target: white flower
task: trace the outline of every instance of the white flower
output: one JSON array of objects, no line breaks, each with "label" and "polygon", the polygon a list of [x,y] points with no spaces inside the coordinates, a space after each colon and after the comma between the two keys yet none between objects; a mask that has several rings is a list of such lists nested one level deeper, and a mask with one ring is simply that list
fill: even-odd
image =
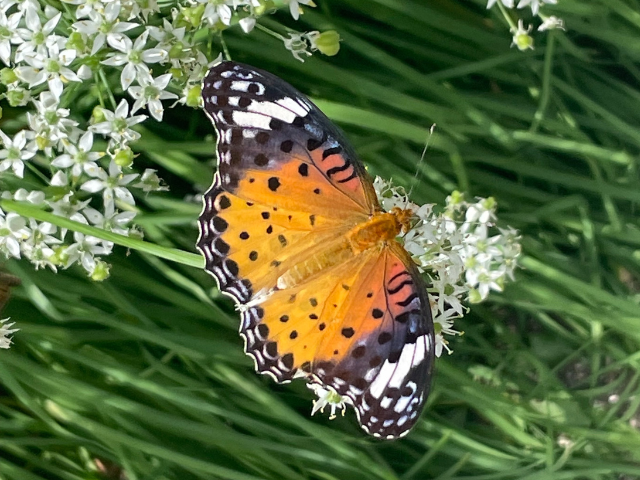
[{"label": "white flower", "polygon": [[487,298],[490,290],[502,291],[502,288],[497,281],[503,277],[503,272],[499,270],[491,270],[487,262],[482,262],[472,261],[468,267],[465,277],[468,285],[472,290],[470,292],[470,301],[477,303]]},{"label": "white flower", "polygon": [[123,35],[116,37],[107,37],[107,41],[111,47],[121,52],[113,55],[101,63],[112,66],[118,66],[125,65],[121,75],[121,83],[123,90],[127,90],[133,81],[142,74],[149,74],[149,69],[146,63],[153,63],[164,62],[168,56],[167,52],[158,48],[144,49],[149,35],[149,30],[146,30],[133,42],[127,37]]},{"label": "white flower", "polygon": [[25,55],[34,52],[43,56],[47,56],[46,44],[57,43],[62,37],[52,34],[60,19],[62,14],[59,12],[46,22],[43,27],[38,12],[32,9],[28,9],[25,14],[25,23],[27,27],[18,29],[18,34],[24,42],[16,49],[15,62],[18,63],[24,59]]},{"label": "white flower", "polygon": [[93,38],[93,45],[91,51],[91,55],[97,53],[104,45],[106,41],[118,41],[124,32],[128,31],[138,26],[137,23],[118,21],[121,5],[119,1],[106,4],[102,13],[95,10],[89,10],[87,14],[90,20],[81,20],[72,25],[78,31]]},{"label": "white flower", "polygon": [[[508,8],[513,8],[514,4],[514,0],[500,0],[503,5]],[[489,9],[499,0],[488,0],[487,9]]]},{"label": "white flower", "polygon": [[68,168],[72,166],[71,175],[76,178],[80,176],[88,168],[93,168],[97,167],[95,162],[104,156],[106,152],[92,152],[93,142],[93,133],[90,131],[84,133],[78,142],[77,146],[65,140],[63,144],[68,153],[62,154],[52,161],[52,165],[59,168]]},{"label": "white flower", "polygon": [[65,3],[75,5],[79,5],[76,11],[76,19],[87,17],[93,12],[103,12],[105,8],[104,4],[112,0],[105,0],[105,2],[101,0],[61,0]]},{"label": "white flower", "polygon": [[251,16],[240,19],[238,23],[239,23],[242,29],[245,33],[250,33],[253,29],[255,26],[256,22],[256,18]]},{"label": "white flower", "polygon": [[13,212],[11,212],[4,216],[0,215],[0,251],[9,257],[20,258],[20,245],[22,241],[29,237],[31,232],[27,226],[26,228],[26,219]]},{"label": "white flower", "polygon": [[106,120],[89,127],[90,131],[104,135],[109,136],[117,142],[124,142],[134,141],[140,138],[140,134],[129,128],[143,121],[148,117],[145,115],[140,115],[128,117],[129,110],[129,106],[126,100],[123,98],[114,112],[105,109],[101,110]]},{"label": "white flower", "polygon": [[529,49],[534,49],[533,43],[534,45],[533,38],[529,34],[532,28],[531,24],[525,29],[522,19],[519,19],[517,27],[514,27],[510,30],[513,35],[512,42],[511,46],[515,46],[521,51]]},{"label": "white flower", "polygon": [[315,5],[312,0],[289,0],[290,12],[294,20],[298,20],[301,12],[300,4],[307,5],[314,7]]},{"label": "white flower", "polygon": [[544,19],[543,23],[538,27],[537,31],[544,31],[554,29],[558,29],[565,30],[564,25],[564,21],[561,19],[554,16],[551,16]]},{"label": "white flower", "polygon": [[57,227],[47,222],[39,223],[31,218],[29,221],[31,234],[22,244],[22,250],[25,256],[35,265],[36,269],[47,266],[56,272],[56,268],[51,259],[54,255],[54,251],[50,246],[62,243],[62,241],[52,235],[57,232]]},{"label": "white flower", "polygon": [[546,3],[549,4],[556,4],[558,0],[520,0],[518,4],[517,8],[523,8],[530,4],[533,15],[538,15],[539,9],[541,5]]},{"label": "white flower", "polygon": [[437,301],[435,303],[437,310],[443,312],[447,310],[446,305],[450,306],[452,311],[456,312],[459,316],[463,316],[463,307],[460,300],[466,293],[466,288],[458,284],[459,278],[459,274],[452,269],[443,268],[439,270],[439,276],[431,280],[431,288]]},{"label": "white flower", "polygon": [[204,12],[202,18],[206,20],[210,25],[214,25],[219,20],[226,25],[230,25],[232,15],[232,11],[230,7],[224,3],[220,3],[215,0],[213,1],[207,1]]},{"label": "white flower", "polygon": [[40,11],[41,8],[37,0],[0,0],[0,10],[5,12],[9,10],[12,6],[17,5],[18,11],[23,13],[31,9],[38,11]]},{"label": "white flower", "polygon": [[122,174],[116,163],[112,160],[109,166],[109,173],[105,172],[102,168],[88,169],[87,173],[94,178],[82,184],[80,189],[92,193],[103,191],[103,197],[106,210],[114,208],[114,202],[116,198],[131,206],[135,204],[133,196],[126,186],[138,176],[138,174]]},{"label": "white flower", "polygon": [[309,41],[306,33],[289,33],[289,38],[287,39],[283,37],[282,38],[285,48],[290,51],[297,60],[304,62],[304,59],[301,55],[311,56],[313,54],[309,51],[310,47],[310,41]]},{"label": "white flower", "polygon": [[324,412],[324,408],[328,405],[330,406],[330,414],[329,418],[332,419],[336,418],[336,409],[342,409],[342,415],[344,415],[346,408],[346,404],[352,404],[351,400],[347,397],[343,397],[330,387],[326,387],[322,385],[314,383],[308,383],[307,387],[312,390],[319,398],[313,402],[314,404],[311,415],[314,415],[317,411]]},{"label": "white flower", "polygon": [[140,18],[146,23],[148,23],[148,18],[151,14],[160,12],[159,6],[156,0],[146,0],[142,1],[138,0],[123,0],[123,14],[127,19]]},{"label": "white flower", "polygon": [[[68,246],[64,251],[66,259],[65,266],[67,267],[79,261],[86,271],[91,275],[96,267],[96,255],[108,255],[112,249],[110,242],[104,242],[99,238],[77,232],[73,233],[74,243]],[[88,224],[84,216],[76,214],[70,218],[81,223]]]},{"label": "white flower", "polygon": [[37,110],[37,114],[29,113],[27,115],[30,128],[39,136],[45,137],[49,145],[66,138],[72,133],[74,128],[78,123],[68,118],[70,113],[69,109],[59,108],[59,97],[50,92],[45,91],[40,94],[39,99],[32,101]]},{"label": "white flower", "polygon": [[164,50],[169,51],[171,47],[178,43],[184,43],[185,39],[186,27],[180,27],[176,28],[164,17],[162,27],[149,26],[148,29],[152,38],[158,42],[157,48],[160,48]]},{"label": "white flower", "polygon": [[18,178],[22,178],[24,170],[24,161],[29,160],[35,156],[36,150],[36,146],[31,144],[27,145],[27,132],[24,130],[19,131],[12,140],[0,129],[0,139],[5,147],[0,152],[0,173],[10,168]]},{"label": "white flower", "polygon": [[64,187],[68,185],[68,177],[66,173],[64,171],[60,170],[53,175],[50,181],[50,185],[58,187]]},{"label": "white flower", "polygon": [[453,320],[463,316],[453,309],[448,309],[440,312],[437,308],[432,308],[432,313],[435,330],[436,343],[435,354],[439,358],[442,354],[443,350],[446,350],[449,355],[453,352],[448,346],[448,342],[444,337],[444,333],[451,336],[460,335],[463,333],[453,329]]},{"label": "white flower", "polygon": [[136,215],[136,213],[132,211],[119,212],[115,210],[111,207],[105,209],[105,213],[104,215],[96,209],[90,208],[86,208],[82,212],[89,222],[95,226],[102,229],[123,235],[128,235],[129,231],[126,227],[127,224],[131,222]]},{"label": "white flower", "polygon": [[134,187],[142,189],[146,193],[153,191],[168,191],[169,187],[163,185],[161,180],[154,169],[145,169],[138,183],[131,185]]},{"label": "white flower", "polygon": [[11,347],[12,339],[8,336],[10,335],[19,330],[20,329],[10,329],[16,323],[7,323],[9,318],[6,319],[0,320],[0,348],[7,349]]},{"label": "white flower", "polygon": [[17,44],[22,42],[22,40],[18,34],[17,30],[22,14],[21,12],[16,12],[7,17],[4,10],[0,10],[0,60],[2,60],[5,65],[10,66],[11,56],[11,44]]},{"label": "white flower", "polygon": [[74,72],[66,67],[75,59],[77,51],[71,49],[67,49],[60,51],[57,43],[46,44],[48,56],[35,51],[24,53],[24,60],[31,66],[20,66],[15,69],[16,75],[32,87],[47,81],[49,85],[49,89],[56,97],[60,97],[63,89],[63,83],[62,78],[66,81],[81,81]]},{"label": "white flower", "polygon": [[148,76],[142,76],[139,80],[140,86],[129,87],[129,92],[135,100],[132,109],[132,114],[141,108],[148,105],[148,110],[152,117],[161,122],[163,115],[163,109],[162,100],[173,99],[177,99],[178,95],[164,91],[172,77],[172,73],[168,73],[155,78]]},{"label": "white flower", "polygon": [[[58,200],[47,200],[46,202],[52,210],[52,213],[63,218],[71,218],[90,203],[90,199],[83,201],[79,201],[73,193],[68,193]],[[58,175],[64,175],[63,171],[58,174],[54,175],[54,179]],[[61,185],[66,185],[66,175],[65,178],[60,180],[65,182]]]}]

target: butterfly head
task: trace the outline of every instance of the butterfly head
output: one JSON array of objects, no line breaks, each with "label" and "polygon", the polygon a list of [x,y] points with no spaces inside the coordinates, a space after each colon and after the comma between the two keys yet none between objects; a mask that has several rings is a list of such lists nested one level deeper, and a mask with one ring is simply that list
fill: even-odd
[{"label": "butterfly head", "polygon": [[396,221],[399,228],[399,232],[401,232],[404,234],[408,233],[412,226],[412,221],[414,214],[413,210],[409,209],[402,209],[398,207],[393,207],[389,213],[390,213],[394,216]]}]

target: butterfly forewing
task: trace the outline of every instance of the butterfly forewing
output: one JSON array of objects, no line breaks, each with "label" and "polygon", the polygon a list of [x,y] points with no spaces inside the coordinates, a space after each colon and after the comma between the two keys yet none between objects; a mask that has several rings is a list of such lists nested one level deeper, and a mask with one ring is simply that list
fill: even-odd
[{"label": "butterfly forewing", "polygon": [[364,223],[380,209],[370,178],[338,129],[307,99],[287,83],[269,73],[240,64],[227,61],[211,69],[203,85],[204,106],[218,133],[218,169],[212,187],[205,195],[198,246],[206,258],[206,269],[216,278],[221,290],[236,299],[242,312],[240,331],[245,341],[245,351],[254,358],[257,370],[281,382],[300,376],[330,388],[347,397],[354,406],[363,429],[381,438],[397,438],[407,432],[418,418],[428,392],[434,353],[434,336],[429,303],[423,282],[407,252],[395,241],[381,241],[377,247],[360,252],[352,249],[346,236],[353,227]]},{"label": "butterfly forewing", "polygon": [[203,95],[205,110],[212,120],[218,132],[219,175],[226,190],[234,193],[240,190],[242,198],[251,201],[261,201],[270,205],[306,210],[312,205],[316,214],[326,214],[333,219],[337,211],[343,215],[368,214],[379,208],[371,183],[364,168],[337,128],[306,98],[287,83],[267,72],[233,62],[224,62],[211,69],[203,83]]}]

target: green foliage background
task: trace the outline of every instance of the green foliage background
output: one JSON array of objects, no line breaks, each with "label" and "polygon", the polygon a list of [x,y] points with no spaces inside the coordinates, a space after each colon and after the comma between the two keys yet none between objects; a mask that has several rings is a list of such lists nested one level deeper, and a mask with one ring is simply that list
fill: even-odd
[{"label": "green foliage background", "polygon": [[[639,388],[640,300],[640,229],[637,212],[640,196],[637,161],[640,146],[640,2],[636,0],[561,0],[544,10],[565,19],[567,31],[535,34],[536,50],[523,53],[511,48],[508,27],[495,9],[486,12],[484,1],[321,0],[300,19],[305,29],[336,29],[343,39],[339,55],[329,58],[317,54],[300,64],[277,41],[258,30],[247,37],[234,27],[223,34],[232,57],[276,73],[310,95],[326,113],[344,128],[371,172],[410,186],[429,126],[438,126],[413,196],[416,201],[441,203],[452,189],[498,199],[500,221],[522,230],[524,254],[515,282],[457,324],[466,334],[451,341],[454,354],[438,360],[434,389],[420,423],[408,437],[388,444],[364,436],[350,411],[344,418],[309,417],[311,393],[301,384],[278,385],[253,373],[252,361],[243,354],[232,303],[215,292],[213,280],[197,267],[163,260],[148,251],[117,251],[109,281],[91,284],[78,269],[55,274],[15,261],[4,265],[24,282],[4,312],[21,327],[10,350],[0,352],[0,478],[9,480],[118,478],[123,469],[127,479],[463,479],[628,479],[640,477]],[[215,138],[203,112],[175,108],[161,124],[145,123],[137,164],[159,169],[172,192],[138,199],[144,210],[138,218],[149,242],[193,253],[199,207],[183,198],[207,187],[213,174]],[[300,29],[284,11],[259,23],[275,29],[278,21]],[[95,470],[96,458],[109,469],[107,476]]]}]

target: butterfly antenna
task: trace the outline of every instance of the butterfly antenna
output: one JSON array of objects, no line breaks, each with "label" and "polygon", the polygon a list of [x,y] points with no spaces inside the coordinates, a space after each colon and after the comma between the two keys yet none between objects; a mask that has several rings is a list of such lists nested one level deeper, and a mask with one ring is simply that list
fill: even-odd
[{"label": "butterfly antenna", "polygon": [[411,186],[407,195],[407,204],[409,201],[409,199],[414,188],[418,183],[421,170],[421,166],[424,161],[426,154],[428,148],[436,126],[435,122],[430,128],[426,140],[425,145],[423,150],[419,161],[416,167],[416,171],[411,183]]}]

